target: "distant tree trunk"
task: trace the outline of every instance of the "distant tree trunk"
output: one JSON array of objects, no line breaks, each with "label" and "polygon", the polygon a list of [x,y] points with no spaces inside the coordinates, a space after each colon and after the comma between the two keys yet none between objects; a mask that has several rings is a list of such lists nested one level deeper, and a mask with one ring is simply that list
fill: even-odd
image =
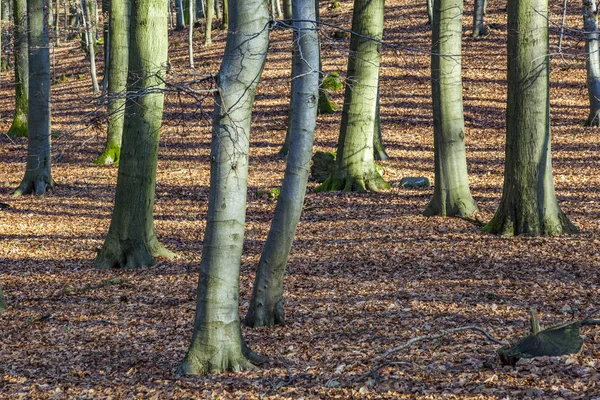
[{"label": "distant tree trunk", "polygon": [[110,228],[104,243],[95,261],[96,267],[102,269],[115,267],[136,268],[155,264],[155,257],[172,257],[173,253],[164,248],[157,240],[153,219],[159,137],[163,111],[164,95],[162,91],[167,61],[167,5],[165,1],[145,0],[136,0],[131,3],[129,46],[129,68],[122,148],[119,166],[114,208]]},{"label": "distant tree trunk", "polygon": [[124,119],[124,110],[126,102],[125,95],[127,86],[129,34],[130,0],[111,0],[109,18],[109,39],[108,48],[110,52],[108,69],[105,74],[108,78],[108,114],[109,114],[106,143],[102,154],[94,162],[98,164],[119,164],[120,158]]},{"label": "distant tree trunk", "polygon": [[[194,69],[194,64],[193,41],[193,33],[194,23],[192,22],[191,21],[188,27],[188,46],[189,60],[190,68]],[[194,18],[194,6],[195,0],[189,0],[189,14],[191,19]]]},{"label": "distant tree trunk", "polygon": [[595,0],[583,0],[583,9],[584,29],[586,36],[585,48],[586,52],[587,86],[590,105],[590,113],[584,125],[597,127],[600,126],[600,46],[599,47],[600,34],[598,28],[598,22],[597,5]]},{"label": "distant tree trunk", "polygon": [[220,71],[217,77],[218,91],[215,95],[215,104],[211,153],[210,189],[207,218],[198,285],[197,301],[193,335],[189,349],[179,370],[180,374],[196,374],[217,373],[227,370],[238,371],[252,367],[241,333],[238,307],[240,266],[243,244],[246,202],[249,139],[252,107],[258,82],[267,56],[269,28],[268,2],[262,0],[230,0],[230,27]]},{"label": "distant tree trunk", "polygon": [[4,313],[4,312],[6,308],[6,303],[4,295],[2,290],[0,287],[0,314]]},{"label": "distant tree trunk", "polygon": [[223,0],[223,13],[222,24],[222,28],[224,31],[228,31],[229,23],[229,7],[228,0]]},{"label": "distant tree trunk", "polygon": [[469,190],[464,134],[464,124],[461,67],[462,63],[461,56],[463,0],[435,0],[432,40],[431,73],[433,107],[435,183],[433,196],[423,214],[427,216],[437,215],[444,216],[468,216],[478,209]]},{"label": "distant tree trunk", "polygon": [[213,0],[214,8],[214,13],[218,21],[221,20],[222,16],[220,3],[219,0]]},{"label": "distant tree trunk", "polygon": [[[434,11],[433,13],[434,5],[434,0],[427,0],[427,6],[428,22],[430,25],[433,24],[434,16]],[[474,0],[477,1],[479,0]]]},{"label": "distant tree trunk", "polygon": [[216,0],[207,0],[206,3],[206,13],[205,36],[205,46],[207,46],[211,44],[212,40],[212,23],[214,12],[214,1]]},{"label": "distant tree trunk", "polygon": [[104,52],[104,73],[103,78],[101,82],[101,91],[102,95],[105,95],[107,91],[109,75],[108,72],[109,67],[110,47],[109,21],[110,19],[110,6],[111,0],[101,0],[102,13],[103,17],[102,29]]},{"label": "distant tree trunk", "polygon": [[183,0],[175,0],[176,12],[176,31],[179,31],[184,29],[185,28],[184,15],[183,4]]},{"label": "distant tree trunk", "polygon": [[292,17],[292,0],[283,0],[283,9],[284,19],[287,20],[291,19]]},{"label": "distant tree trunk", "polygon": [[292,95],[295,105],[292,117],[292,131],[290,137],[290,148],[283,182],[269,233],[259,262],[248,312],[244,320],[247,325],[255,327],[284,323],[283,298],[283,282],[287,263],[304,202],[312,150],[318,102],[319,78],[319,50],[317,34],[318,25],[309,21],[315,21],[315,0],[294,0],[293,15],[297,49],[294,56],[295,72],[293,78],[296,82]]},{"label": "distant tree trunk", "polygon": [[380,105],[380,90],[379,85],[377,91],[377,96],[376,113],[373,140],[374,160],[387,160],[389,157],[384,147],[382,133],[381,128]]},{"label": "distant tree trunk", "polygon": [[484,23],[485,5],[485,0],[474,0],[474,4],[473,25],[472,37],[475,38],[484,37],[488,35],[488,30]]},{"label": "distant tree trunk", "polygon": [[29,0],[27,6],[29,45],[28,49],[29,71],[29,92],[35,95],[29,97],[28,107],[31,111],[28,115],[29,136],[26,169],[23,180],[13,194],[14,197],[31,193],[42,195],[49,189],[54,187],[55,183],[51,176],[50,86],[50,74],[49,31],[47,23],[48,0]]},{"label": "distant tree trunk", "polygon": [[205,17],[205,1],[203,0],[196,0],[196,17],[198,20]]},{"label": "distant tree trunk", "polygon": [[547,0],[508,0],[508,89],[506,123],[507,128],[506,143],[506,155],[503,192],[499,207],[491,221],[484,227],[485,231],[505,236],[524,234],[535,236],[544,235],[556,235],[574,232],[578,229],[570,222],[558,205],[555,194],[552,174],[549,99],[549,50],[548,37]]},{"label": "distant tree trunk", "polygon": [[15,110],[12,124],[7,134],[10,137],[28,137],[28,101],[29,79],[28,40],[27,0],[15,0],[13,13],[14,19],[14,50],[15,62],[14,66],[15,70]]},{"label": "distant tree trunk", "polygon": [[58,45],[60,41],[59,32],[60,23],[59,25],[60,17],[60,0],[56,0],[56,14],[54,24],[54,36],[55,44]]},{"label": "distant tree trunk", "polygon": [[86,44],[88,52],[90,59],[90,71],[92,80],[93,90],[93,94],[98,94],[100,90],[97,78],[95,62],[95,35],[96,27],[91,25],[91,13],[89,13],[89,8],[87,5],[87,0],[81,0],[82,14],[83,23],[85,31]]},{"label": "distant tree trunk", "polygon": [[373,139],[375,124],[380,61],[379,44],[369,38],[381,40],[383,29],[384,0],[355,0],[352,23],[352,31],[359,34],[351,36],[346,86],[335,169],[331,176],[317,189],[321,191],[363,191],[367,190],[378,191],[391,186],[384,181],[375,168],[373,153]]}]

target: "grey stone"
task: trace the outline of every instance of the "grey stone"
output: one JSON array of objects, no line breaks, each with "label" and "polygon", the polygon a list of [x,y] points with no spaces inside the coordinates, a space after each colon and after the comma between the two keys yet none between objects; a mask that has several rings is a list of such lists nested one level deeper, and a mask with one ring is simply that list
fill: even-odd
[{"label": "grey stone", "polygon": [[430,187],[430,183],[428,179],[424,177],[404,177],[406,178],[402,178],[400,182],[394,185],[394,186],[406,188],[426,187]]}]

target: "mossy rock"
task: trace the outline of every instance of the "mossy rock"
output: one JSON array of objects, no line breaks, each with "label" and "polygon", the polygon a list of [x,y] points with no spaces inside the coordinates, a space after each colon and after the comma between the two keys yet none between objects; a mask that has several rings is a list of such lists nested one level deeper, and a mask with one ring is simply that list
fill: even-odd
[{"label": "mossy rock", "polygon": [[323,183],[333,172],[335,168],[336,152],[317,151],[312,158],[311,175],[311,179],[319,183]]}]

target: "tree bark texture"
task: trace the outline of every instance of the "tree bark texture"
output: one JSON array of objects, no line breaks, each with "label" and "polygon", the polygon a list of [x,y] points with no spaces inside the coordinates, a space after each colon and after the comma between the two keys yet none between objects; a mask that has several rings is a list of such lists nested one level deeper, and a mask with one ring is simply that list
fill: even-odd
[{"label": "tree bark texture", "polygon": [[127,88],[129,36],[130,0],[111,0],[109,18],[109,62],[107,74],[108,78],[108,112],[109,116],[106,143],[102,154],[94,161],[98,164],[118,164],[120,159],[124,120],[124,111],[126,102],[125,93]]},{"label": "tree bark texture", "polygon": [[[88,0],[81,0],[82,14],[86,43],[90,59],[90,72],[92,80],[93,90],[93,94],[98,94],[100,90],[97,78],[95,60],[95,56],[96,24],[92,24],[93,19],[92,16],[93,7],[88,5]],[[97,0],[90,0],[94,3]]]},{"label": "tree bark texture", "polygon": [[189,349],[179,369],[180,374],[202,374],[222,372],[226,370],[237,371],[253,367],[248,357],[241,334],[238,306],[240,265],[243,245],[246,201],[249,139],[252,107],[258,83],[265,63],[268,47],[269,24],[268,3],[263,0],[230,0],[230,27],[223,59],[217,80],[219,90],[215,96],[215,104],[211,153],[211,170],[208,212],[198,285],[198,293],[193,335]]},{"label": "tree bark texture", "polygon": [[0,287],[0,314],[4,313],[4,312],[6,308],[6,304],[4,295],[2,290]]},{"label": "tree bark texture", "polygon": [[352,23],[352,31],[358,34],[351,37],[344,101],[335,170],[332,174],[317,190],[322,191],[363,191],[368,190],[377,191],[390,187],[376,171],[373,154],[373,139],[376,115],[380,60],[379,45],[376,41],[381,40],[383,31],[384,0],[355,0]]},{"label": "tree bark texture", "polygon": [[389,157],[384,146],[382,132],[381,128],[380,107],[380,89],[378,85],[376,111],[376,113],[373,140],[374,160],[387,160]]},{"label": "tree bark texture", "polygon": [[[194,69],[194,65],[193,42],[193,32],[194,24],[193,22],[189,24],[188,29],[188,48],[189,60],[190,68]],[[190,18],[195,18],[194,9],[195,0],[189,0],[189,12]]]},{"label": "tree bark texture", "polygon": [[96,267],[101,269],[116,267],[136,268],[155,264],[155,257],[172,257],[173,253],[167,250],[159,243],[155,233],[153,218],[159,138],[164,101],[163,84],[167,61],[167,3],[163,0],[132,0],[130,19],[129,71],[127,85],[128,96],[126,100],[121,158],[119,165],[115,201],[111,223],[105,242],[95,261]]},{"label": "tree bark texture", "polygon": [[485,5],[485,0],[474,0],[473,28],[472,33],[472,37],[475,38],[484,37],[488,35],[488,30],[484,23]]},{"label": "tree bark texture", "polygon": [[176,30],[179,31],[184,29],[185,28],[184,15],[183,4],[183,0],[175,0],[176,14]]},{"label": "tree bark texture", "polygon": [[28,115],[29,134],[25,177],[12,195],[16,196],[33,193],[40,196],[55,185],[51,175],[51,141],[50,108],[50,76],[49,30],[47,23],[47,0],[28,0],[27,7],[29,44],[28,48],[29,74],[29,92],[28,107],[31,111]]},{"label": "tree bark texture", "polygon": [[506,121],[507,129],[503,193],[499,207],[491,221],[484,227],[484,231],[506,236],[525,234],[534,236],[559,234],[575,232],[577,228],[570,222],[558,205],[555,194],[552,174],[549,95],[548,22],[547,18],[548,4],[547,0],[508,0],[508,88]]},{"label": "tree bark texture", "polygon": [[590,105],[590,112],[588,117],[584,124],[586,126],[592,126],[596,127],[600,126],[600,57],[599,53],[600,49],[599,43],[600,37],[600,33],[598,29],[598,22],[597,5],[595,0],[583,0],[583,11],[584,29],[586,37],[585,47],[586,51],[587,86]]},{"label": "tree bark texture", "polygon": [[269,233],[258,266],[248,313],[245,319],[246,324],[255,327],[284,323],[283,300],[283,284],[286,267],[304,201],[310,166],[318,103],[319,79],[319,50],[317,34],[318,26],[314,23],[304,21],[315,21],[315,0],[294,0],[293,13],[295,37],[294,44],[298,47],[294,54],[295,73],[293,77],[295,83],[292,95],[294,106],[291,122],[290,148],[283,182]]},{"label": "tree bark texture", "polygon": [[214,13],[214,4],[215,0],[206,0],[206,13],[205,36],[205,46],[211,45],[212,41],[212,24]]},{"label": "tree bark texture", "polygon": [[432,49],[431,64],[434,134],[434,157],[435,183],[433,196],[424,212],[426,216],[438,215],[443,216],[468,216],[478,209],[469,190],[466,158],[462,87],[461,64],[462,24],[463,0],[436,0],[434,6],[434,17],[432,37]]},{"label": "tree bark texture", "polygon": [[29,79],[28,40],[27,0],[15,0],[13,13],[14,23],[14,52],[15,62],[14,66],[15,70],[15,110],[12,124],[7,133],[9,137],[28,137],[28,101]]}]

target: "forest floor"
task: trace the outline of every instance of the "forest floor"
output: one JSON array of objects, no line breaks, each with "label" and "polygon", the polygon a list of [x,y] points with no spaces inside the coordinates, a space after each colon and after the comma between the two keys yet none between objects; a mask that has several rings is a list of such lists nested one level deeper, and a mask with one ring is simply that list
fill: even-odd
[{"label": "forest floor", "polygon": [[[139,270],[96,271],[91,264],[109,226],[117,168],[92,164],[104,145],[105,124],[102,105],[92,95],[87,63],[75,40],[56,48],[56,80],[53,86],[53,175],[59,186],[45,197],[9,198],[24,173],[27,140],[0,136],[0,201],[11,206],[0,211],[0,282],[7,296],[8,309],[0,318],[0,398],[138,398],[142,399],[317,398],[592,398],[600,396],[600,328],[583,328],[585,346],[579,355],[521,361],[514,367],[503,367],[494,354],[498,346],[471,332],[458,333],[439,340],[421,342],[380,360],[381,354],[415,337],[467,325],[478,325],[504,341],[528,334],[528,308],[538,309],[543,323],[549,325],[581,317],[599,305],[600,235],[600,154],[598,129],[581,127],[588,113],[583,42],[576,29],[568,29],[561,55],[557,49],[560,6],[551,7],[551,108],[555,185],[561,207],[581,231],[571,236],[502,238],[482,233],[477,225],[462,219],[421,217],[434,188],[394,189],[380,193],[314,193],[311,181],[288,268],[285,287],[286,325],[242,331],[251,349],[271,359],[255,371],[200,377],[177,377],[175,371],[187,349],[191,337],[208,193],[211,100],[169,93],[166,99],[156,193],[155,219],[159,238],[178,258]],[[424,176],[433,182],[433,146],[429,72],[430,29],[426,20],[425,1],[391,0],[387,3],[381,78],[382,129],[390,160],[381,163],[387,180],[393,183],[406,176]],[[505,2],[490,0],[488,18],[490,37],[476,41],[470,38],[471,8],[464,12],[464,92],[467,152],[472,193],[480,208],[478,218],[487,222],[493,215],[502,193],[505,126],[506,29]],[[272,31],[272,47],[256,100],[251,148],[246,233],[241,277],[240,314],[245,315],[260,254],[276,204],[258,191],[279,187],[286,161],[276,156],[285,136],[291,44],[289,31]],[[195,54],[198,74],[217,73],[226,35],[217,29],[213,46],[202,47],[203,35],[197,31]],[[332,30],[323,30],[323,71],[344,75],[349,39],[332,40]],[[171,82],[188,80],[186,32],[171,32]],[[334,150],[339,129],[340,112],[319,117],[315,149]],[[0,90],[0,132],[8,131],[13,105],[12,72],[3,72]],[[349,28],[352,2],[343,0],[339,9],[322,2],[321,13],[323,20]],[[569,1],[568,26],[580,28],[580,3]],[[342,91],[331,94],[335,104],[342,104]]]}]

